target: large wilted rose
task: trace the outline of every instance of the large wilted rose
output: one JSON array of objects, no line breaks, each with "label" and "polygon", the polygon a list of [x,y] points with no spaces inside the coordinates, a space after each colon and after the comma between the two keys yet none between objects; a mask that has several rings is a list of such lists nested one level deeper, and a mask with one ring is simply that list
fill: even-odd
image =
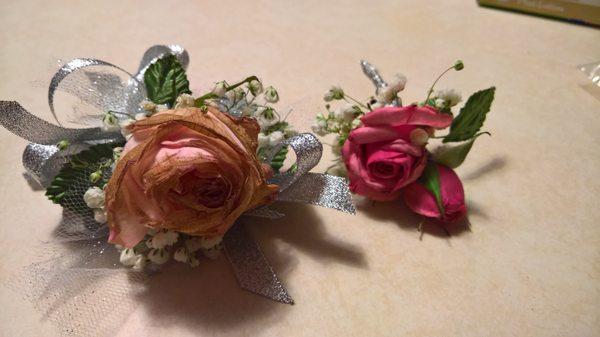
[{"label": "large wilted rose", "polygon": [[271,170],[259,161],[256,155],[259,127],[255,120],[250,118],[236,118],[212,108],[204,111],[194,107],[161,112],[149,118],[136,122],[129,127],[132,137],[127,143],[106,188],[106,207],[110,232],[109,241],[130,248],[143,239],[149,229],[168,229],[196,236],[212,237],[224,234],[241,214],[248,210],[273,200],[278,187],[265,182]]}]

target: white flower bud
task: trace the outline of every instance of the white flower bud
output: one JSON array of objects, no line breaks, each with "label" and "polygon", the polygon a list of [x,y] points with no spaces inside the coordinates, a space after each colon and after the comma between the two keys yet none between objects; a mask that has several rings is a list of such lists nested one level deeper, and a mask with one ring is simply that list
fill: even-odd
[{"label": "white flower bud", "polygon": [[134,251],[134,250],[130,248],[125,248],[127,249],[122,250],[120,256],[120,263],[126,266],[133,266],[136,262],[138,258],[138,256]]},{"label": "white flower bud", "polygon": [[261,93],[262,93],[263,89],[262,83],[260,81],[256,80],[252,80],[248,85],[249,90],[252,94],[252,95],[256,96]]},{"label": "white flower bud", "polygon": [[424,146],[428,143],[429,136],[427,132],[421,128],[416,128],[410,132],[409,137],[412,144],[418,146]]},{"label": "white flower bud", "polygon": [[219,244],[220,243],[221,243],[223,237],[221,236],[216,236],[212,238],[208,238],[202,237],[201,242],[201,248],[204,249],[209,249],[213,248]]},{"label": "white flower bud", "polygon": [[88,207],[93,209],[98,208],[100,208],[104,206],[105,199],[105,195],[103,190],[98,187],[90,187],[84,194],[83,198],[85,202]]},{"label": "white flower bud", "polygon": [[152,102],[147,100],[143,100],[139,105],[142,109],[148,112],[152,113],[156,112],[156,104]]},{"label": "white flower bud", "polygon": [[166,263],[169,259],[170,255],[169,252],[164,249],[151,249],[148,254],[148,259],[152,262],[159,265]]},{"label": "white flower bud", "polygon": [[443,109],[446,105],[446,101],[445,100],[440,98],[436,98],[435,101],[435,107],[439,109]]},{"label": "white flower bud", "polygon": [[334,119],[335,117],[338,121],[345,122],[350,122],[354,119],[356,114],[361,111],[357,108],[357,107],[351,104],[347,104],[342,107],[340,107],[334,111]]},{"label": "white flower bud", "polygon": [[274,125],[278,122],[278,120],[273,112],[273,109],[268,108],[266,109],[262,108],[264,109],[261,109],[257,110],[257,114],[256,118],[259,125],[262,131],[266,130],[270,127]]},{"label": "white flower bud", "polygon": [[189,255],[185,248],[181,247],[174,253],[173,258],[176,261],[184,263],[188,263],[187,262],[189,258]]},{"label": "white flower bud", "polygon": [[216,82],[214,89],[213,87],[212,93],[213,93],[219,97],[223,97],[227,91],[227,86],[226,82],[222,81],[217,83]]},{"label": "white flower bud", "polygon": [[237,101],[241,100],[245,97],[246,93],[245,92],[241,87],[238,87],[229,92],[233,92],[234,96],[234,99]]},{"label": "white flower bud", "polygon": [[269,142],[269,136],[268,136],[261,132],[261,133],[258,134],[258,143],[259,147],[264,147],[268,146]]},{"label": "white flower bud", "polygon": [[271,86],[267,87],[264,93],[264,97],[267,102],[272,103],[277,103],[279,100],[278,91],[277,93],[276,89]]},{"label": "white flower bud", "polygon": [[195,103],[194,97],[189,94],[185,93],[180,95],[176,98],[176,101],[175,108],[181,108],[194,107]]},{"label": "white flower bud", "polygon": [[114,132],[119,130],[120,129],[119,125],[119,121],[117,117],[111,112],[108,112],[104,114],[102,121],[103,122],[102,126],[102,130],[106,132]]},{"label": "white flower bud", "polygon": [[97,222],[102,224],[107,222],[107,215],[105,210],[100,208],[96,208],[98,209],[94,209],[94,220]]},{"label": "white flower bud", "polygon": [[177,242],[178,237],[178,233],[174,231],[159,231],[150,239],[146,243],[149,248],[160,249],[172,245]]},{"label": "white flower bud", "polygon": [[345,95],[343,90],[341,87],[337,86],[332,86],[326,93],[324,96],[324,101],[329,102],[333,100],[338,100],[343,99]]},{"label": "white flower bud", "polygon": [[324,136],[328,133],[326,129],[327,124],[325,120],[321,119],[318,119],[311,127],[312,131],[316,134],[320,136]]},{"label": "white flower bud", "polygon": [[145,119],[148,117],[146,113],[137,113],[134,117],[135,120],[138,121]]},{"label": "white flower bud", "polygon": [[128,119],[120,122],[119,125],[121,129],[121,133],[127,140],[131,133],[128,127],[136,121],[132,119]]},{"label": "white flower bud", "polygon": [[157,112],[160,112],[169,110],[169,106],[166,104],[158,104],[156,108]]},{"label": "white flower bud", "polygon": [[460,93],[453,89],[446,89],[444,90],[440,90],[435,93],[434,97],[444,100],[448,106],[448,107],[452,107],[456,105],[463,100]]},{"label": "white flower bud", "polygon": [[[116,163],[120,158],[121,154],[123,150],[123,147],[117,147],[113,148],[113,159],[115,163],[111,164],[113,165],[117,164]],[[113,172],[114,171],[114,167],[112,167]]]},{"label": "white flower bud", "polygon": [[143,271],[147,263],[147,259],[146,257],[142,255],[138,255],[134,265],[133,266],[133,270],[138,271]]},{"label": "white flower bud", "polygon": [[389,87],[393,88],[396,92],[397,93],[403,90],[404,90],[407,80],[406,76],[402,74],[396,74],[395,73],[394,78],[389,85]]},{"label": "white flower bud", "polygon": [[284,136],[283,132],[277,130],[269,134],[269,146],[273,147],[279,144],[284,140]]}]

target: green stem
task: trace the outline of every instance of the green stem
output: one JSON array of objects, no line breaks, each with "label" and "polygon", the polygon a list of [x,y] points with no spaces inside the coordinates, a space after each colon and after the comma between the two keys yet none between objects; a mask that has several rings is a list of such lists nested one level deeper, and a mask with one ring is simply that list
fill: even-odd
[{"label": "green stem", "polygon": [[353,102],[366,109],[370,109],[362,103],[357,100],[354,98],[346,94],[344,94],[344,100],[345,100],[350,103],[352,102],[348,101],[349,98],[351,100],[353,101]]},{"label": "green stem", "polygon": [[[196,99],[194,103],[196,107],[200,107],[205,104],[204,103],[205,100],[214,98],[218,98],[219,96],[211,92],[210,92]],[[246,83],[248,83],[252,81],[253,80],[257,80],[259,79],[255,76],[250,76],[239,82],[226,88],[226,92],[228,92]]]},{"label": "green stem", "polygon": [[428,94],[424,102],[426,105],[430,97],[433,92],[433,90],[438,81],[449,71],[453,69],[454,69],[455,66],[453,65],[441,73],[433,83],[430,88],[428,92]]}]

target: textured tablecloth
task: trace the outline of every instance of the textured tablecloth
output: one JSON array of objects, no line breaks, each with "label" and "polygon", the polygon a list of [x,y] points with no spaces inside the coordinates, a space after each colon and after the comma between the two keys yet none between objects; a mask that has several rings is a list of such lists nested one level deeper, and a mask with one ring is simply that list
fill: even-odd
[{"label": "textured tablecloth", "polygon": [[[295,108],[289,119],[300,130],[308,131],[314,114],[323,110],[322,96],[331,84],[339,84],[356,97],[371,95],[373,86],[362,74],[357,62],[363,57],[377,65],[385,77],[401,71],[408,79],[404,102],[422,99],[435,76],[458,58],[465,62],[465,70],[448,74],[438,87],[457,87],[464,95],[495,84],[497,96],[485,126],[494,136],[479,138],[466,163],[458,170],[466,190],[472,231],[456,230],[450,238],[436,228],[428,228],[421,242],[416,227],[420,220],[399,203],[360,203],[356,217],[311,206],[284,205],[287,216],[283,221],[253,221],[247,224],[297,302],[294,306],[278,304],[238,289],[227,260],[203,261],[200,267],[176,277],[162,274],[152,281],[153,292],[139,299],[139,304],[118,331],[117,336],[595,336],[600,335],[600,97],[575,66],[600,60],[600,30],[477,6],[475,1],[360,1],[325,3],[321,1],[94,1],[3,1],[0,5],[0,98],[18,100],[29,110],[49,120],[50,114],[45,101],[47,84],[59,58],[96,57],[135,71],[143,50],[154,44],[178,43],[188,49],[191,59],[188,75],[195,91],[206,91],[218,80],[234,81],[252,73],[279,89],[282,109]],[[0,129],[0,336],[56,336],[53,326],[7,287],[13,274],[37,259],[30,247],[48,238],[60,215],[60,208],[46,200],[42,192],[32,192],[22,176],[21,154],[26,142]],[[332,156],[327,152],[317,171],[326,168]]]}]

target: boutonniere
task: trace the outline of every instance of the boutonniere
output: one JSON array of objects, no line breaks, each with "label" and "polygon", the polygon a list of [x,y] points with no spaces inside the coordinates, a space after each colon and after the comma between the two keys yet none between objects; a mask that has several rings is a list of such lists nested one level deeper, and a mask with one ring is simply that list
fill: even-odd
[{"label": "boutonniere", "polygon": [[[335,155],[334,164],[327,169],[328,173],[349,178],[351,192],[378,201],[403,200],[412,211],[444,226],[463,218],[467,212],[463,187],[460,179],[454,170],[463,163],[478,137],[491,134],[482,130],[487,114],[490,110],[495,91],[494,87],[478,91],[470,96],[459,110],[458,105],[462,100],[461,95],[454,89],[436,90],[437,83],[447,72],[463,70],[463,61],[459,61],[441,73],[425,93],[422,100],[404,105],[399,93],[403,91],[407,81],[405,75],[398,75],[389,83],[385,82],[375,68],[365,60],[361,64],[365,74],[372,80],[376,88],[375,94],[365,101],[361,101],[349,95],[339,86],[332,86],[324,96],[326,112],[318,115],[312,129],[319,136],[334,135],[332,150]],[[335,108],[331,103],[339,103]]]}]

